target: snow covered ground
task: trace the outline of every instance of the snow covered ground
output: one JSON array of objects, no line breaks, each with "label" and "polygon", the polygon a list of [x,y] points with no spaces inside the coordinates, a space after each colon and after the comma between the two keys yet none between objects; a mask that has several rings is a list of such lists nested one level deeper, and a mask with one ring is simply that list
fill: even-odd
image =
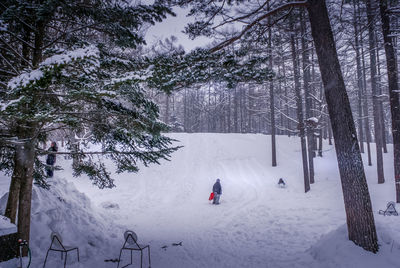
[{"label": "snow covered ground", "polygon": [[[139,242],[150,245],[152,267],[170,268],[271,267],[364,267],[399,267],[400,247],[400,217],[378,215],[377,210],[385,208],[387,202],[394,199],[393,158],[391,147],[385,157],[386,184],[377,185],[375,166],[369,167],[365,165],[380,244],[380,253],[374,254],[364,251],[346,239],[347,234],[343,198],[334,148],[324,143],[324,157],[315,159],[316,181],[308,194],[304,193],[300,147],[299,138],[277,137],[278,167],[271,167],[270,136],[250,134],[170,134],[185,146],[174,154],[171,161],[141,169],[137,174],[114,174],[117,188],[101,190],[96,188],[85,178],[75,178],[71,177],[70,161],[58,157],[57,163],[65,168],[55,174],[50,191],[35,188],[32,215],[31,245],[33,252],[33,267],[41,267],[50,241],[49,236],[52,231],[58,231],[63,237],[66,244],[80,246],[81,262],[77,263],[73,253],[68,255],[69,267],[117,267],[116,263],[103,261],[118,258],[119,250],[123,243],[123,231],[129,228],[138,234]],[[207,200],[216,178],[221,178],[223,193],[220,206],[211,205]],[[59,255],[54,254],[49,257],[48,267],[63,267]],[[3,175],[0,179],[0,197],[8,191],[9,178]],[[288,184],[287,188],[278,188],[276,184],[281,176]],[[0,263],[0,268],[16,267],[13,260],[6,263]],[[140,267],[138,255],[134,255],[134,265],[128,267]],[[4,209],[6,197],[0,199],[0,212]],[[129,263],[127,255],[122,264]],[[182,246],[171,245],[181,242]],[[144,260],[147,266],[147,255]]]}]

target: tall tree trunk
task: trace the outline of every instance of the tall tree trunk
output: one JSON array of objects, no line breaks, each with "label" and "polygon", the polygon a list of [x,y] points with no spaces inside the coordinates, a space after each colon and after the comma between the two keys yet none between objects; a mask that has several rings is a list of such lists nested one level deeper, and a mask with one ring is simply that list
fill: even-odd
[{"label": "tall tree trunk", "polygon": [[306,193],[310,190],[309,170],[308,168],[307,149],[305,137],[305,132],[303,112],[303,107],[302,109],[303,104],[301,95],[301,91],[299,79],[299,72],[297,52],[296,47],[295,40],[295,36],[293,22],[290,22],[291,32],[290,39],[292,56],[293,68],[295,87],[296,101],[297,111],[298,127],[301,143],[302,161],[303,165],[304,187]]},{"label": "tall tree trunk", "polygon": [[[276,136],[275,129],[276,131],[275,120],[275,111],[274,88],[273,81],[269,81],[270,101],[270,109],[271,131],[271,141],[272,161],[272,165],[273,167],[277,166],[276,153],[276,139],[275,134]],[[268,33],[268,37],[269,64],[269,68],[271,71],[273,66],[272,45],[272,33],[271,28],[270,26]],[[269,5],[268,8],[269,10]]]},{"label": "tall tree trunk", "polygon": [[329,145],[333,145],[332,140],[332,128],[331,121],[329,118],[327,123],[328,133],[328,143]]},{"label": "tall tree trunk", "polygon": [[237,133],[238,133],[239,124],[238,119],[239,121],[238,112],[238,107],[239,105],[237,87],[239,86],[235,86],[234,91],[234,116],[233,114],[234,120],[234,132]]},{"label": "tall tree trunk", "polygon": [[[17,161],[21,161],[19,164],[23,166],[23,173],[21,178],[21,182],[19,198],[18,217],[18,234],[20,238],[29,242],[30,238],[30,231],[31,209],[32,194],[33,178],[34,162],[35,154],[35,141],[30,140],[24,144],[21,149],[17,151]],[[23,251],[23,256],[27,255],[27,251]]]},{"label": "tall tree trunk", "polygon": [[284,90],[285,104],[284,103],[285,109],[280,113],[284,112],[286,115],[286,126],[285,124],[286,130],[286,134],[289,138],[291,135],[291,123],[288,117],[289,117],[289,113],[288,96],[288,90],[286,74],[285,62],[284,53],[282,45],[282,42],[280,42],[280,46],[279,47],[281,56],[280,59],[281,67],[282,71],[283,83]]},{"label": "tall tree trunk", "polygon": [[393,46],[393,37],[391,37],[390,22],[388,7],[388,0],[380,0],[380,11],[382,23],[382,28],[385,45],[385,49],[386,57],[389,88],[390,104],[392,120],[393,149],[394,157],[394,169],[396,192],[396,199],[397,203],[400,203],[400,105],[398,77],[398,72],[396,59],[395,52]]},{"label": "tall tree trunk", "polygon": [[[372,139],[371,137],[371,133],[369,119],[369,111],[368,94],[366,78],[366,67],[365,60],[364,47],[362,35],[360,35],[360,40],[359,38],[361,49],[362,70],[363,76],[363,90],[364,88],[363,97],[364,95],[363,104],[363,110],[364,120],[365,132],[367,147],[368,165],[372,167],[372,159],[370,145]],[[358,18],[361,18],[360,7],[360,0],[357,4],[357,12]],[[361,34],[360,28],[358,32],[360,32]]]},{"label": "tall tree trunk", "polygon": [[228,98],[227,115],[227,132],[230,133],[231,133],[231,88],[228,92]]},{"label": "tall tree trunk", "polygon": [[[318,156],[321,157],[323,156],[323,152],[322,154],[323,148],[323,135],[322,131],[323,131],[321,122],[319,122],[319,139],[318,152]],[[323,114],[325,109],[323,109],[323,88],[321,84],[320,91],[320,95],[319,100],[320,98],[319,105],[319,109],[321,112],[320,121],[323,117],[322,113]],[[314,66],[314,61],[313,64]]]},{"label": "tall tree trunk", "polygon": [[[20,165],[21,161],[18,161],[17,157],[21,156],[15,152],[14,155],[14,168],[9,190],[7,203],[5,212],[5,216],[9,218],[12,223],[16,223],[16,219],[18,207],[19,196],[23,166]],[[21,59],[21,65],[27,67],[30,60],[30,49],[28,45],[31,41],[31,35],[32,33],[30,28],[26,24],[23,28],[24,32],[24,42],[22,45],[22,55],[23,59]],[[16,145],[16,151],[21,150],[21,145]]]},{"label": "tall tree trunk", "polygon": [[169,122],[170,106],[170,96],[167,94],[165,95],[166,99],[166,104],[165,119],[165,124],[167,124],[168,126]]},{"label": "tall tree trunk", "polygon": [[363,87],[362,74],[360,57],[359,44],[358,29],[357,25],[356,6],[355,1],[353,1],[353,22],[355,43],[356,61],[357,74],[358,96],[358,119],[359,137],[360,147],[361,153],[364,153],[364,137],[362,119],[363,115],[362,114],[362,95]]},{"label": "tall tree trunk", "polygon": [[187,90],[185,87],[184,91],[183,102],[183,109],[184,107],[183,116],[183,121],[184,131],[187,132],[188,132],[188,114],[187,101],[188,103],[187,96]]},{"label": "tall tree trunk", "polygon": [[212,121],[211,113],[212,115],[211,110],[211,85],[209,82],[208,87],[208,99],[207,116],[207,132],[211,132],[211,119]]},{"label": "tall tree trunk", "polygon": [[377,162],[377,176],[379,184],[384,183],[383,157],[382,152],[382,127],[380,115],[379,102],[378,97],[379,93],[377,88],[377,84],[376,77],[377,76],[376,69],[376,50],[375,35],[374,22],[375,24],[374,15],[374,10],[372,6],[372,0],[366,0],[367,13],[369,36],[369,41],[370,63],[371,80],[372,96],[373,103],[374,123],[374,128],[376,148]]},{"label": "tall tree trunk", "polygon": [[310,89],[311,91],[310,84],[310,66],[311,66],[309,58],[308,47],[306,39],[306,24],[304,20],[304,13],[302,10],[300,15],[301,37],[302,56],[303,78],[303,82],[305,98],[305,106],[306,124],[307,146],[308,157],[309,177],[310,183],[313,184],[314,182],[314,165],[313,160],[314,156],[313,143],[314,137],[313,133],[313,129],[308,122],[308,119],[312,117],[312,103]]},{"label": "tall tree trunk", "polygon": [[326,99],[332,126],[342,186],[345,207],[346,211],[349,239],[366,250],[376,253],[379,250],[376,231],[368,187],[365,175],[355,127],[349,102],[337,54],[325,1],[319,0],[308,0],[307,8],[311,25],[312,33],[317,53],[322,78],[324,86]]},{"label": "tall tree trunk", "polygon": [[[379,111],[381,126],[382,147],[384,153],[387,153],[386,134],[385,116],[384,115],[383,100],[379,96],[378,101],[379,107]],[[377,81],[378,95],[381,96],[382,95],[381,78],[381,70],[379,54],[378,38],[376,32],[375,34],[375,42],[377,50],[376,49],[377,71]]]},{"label": "tall tree trunk", "polygon": [[19,195],[21,182],[21,178],[23,174],[23,166],[21,166],[21,160],[18,160],[17,157],[21,157],[21,153],[16,153],[21,150],[21,145],[17,145],[16,147],[16,151],[14,157],[14,167],[12,176],[9,190],[7,203],[5,212],[5,216],[9,218],[11,222],[12,223],[16,224],[16,218],[18,207]]}]

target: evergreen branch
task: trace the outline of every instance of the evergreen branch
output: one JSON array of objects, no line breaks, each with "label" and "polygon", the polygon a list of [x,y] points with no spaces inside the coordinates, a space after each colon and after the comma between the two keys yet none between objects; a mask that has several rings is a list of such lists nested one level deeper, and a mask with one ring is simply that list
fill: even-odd
[{"label": "evergreen branch", "polygon": [[88,28],[92,28],[94,26],[99,25],[99,23],[91,23],[93,24],[88,24],[74,29],[67,32],[65,32],[61,34],[49,43],[41,48],[44,49],[48,48],[50,47],[57,42],[63,38],[67,35],[83,29]]}]

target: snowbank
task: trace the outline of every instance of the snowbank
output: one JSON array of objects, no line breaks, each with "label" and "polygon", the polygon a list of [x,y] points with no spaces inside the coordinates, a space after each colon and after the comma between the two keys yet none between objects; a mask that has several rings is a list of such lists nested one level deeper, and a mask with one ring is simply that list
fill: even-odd
[{"label": "snowbank", "polygon": [[400,244],[393,239],[393,234],[391,234],[386,230],[385,226],[379,225],[377,226],[378,238],[380,248],[378,253],[376,254],[366,251],[356,245],[351,241],[348,240],[347,230],[347,226],[344,225],[326,235],[308,250],[308,251],[314,258],[320,267],[329,268],[346,268],[351,267],[356,268],[397,267],[399,266]]},{"label": "snowbank", "polygon": [[[116,250],[122,246],[122,235],[123,229],[118,225],[112,222],[112,218],[107,217],[93,208],[90,201],[87,196],[77,190],[74,185],[59,177],[56,177],[50,181],[52,188],[48,191],[35,186],[33,190],[31,231],[32,267],[41,267],[50,244],[50,234],[54,231],[61,234],[64,245],[74,246],[78,246],[80,251],[81,263],[77,263],[75,253],[68,254],[68,263],[74,264],[67,267],[96,267],[98,262],[102,266],[106,257],[116,257],[120,251]],[[45,267],[61,267],[62,262],[59,257],[60,255],[53,252],[49,256],[48,262]],[[6,263],[0,263],[1,268],[15,267],[15,259]],[[0,207],[5,207],[6,195],[1,200]]]}]

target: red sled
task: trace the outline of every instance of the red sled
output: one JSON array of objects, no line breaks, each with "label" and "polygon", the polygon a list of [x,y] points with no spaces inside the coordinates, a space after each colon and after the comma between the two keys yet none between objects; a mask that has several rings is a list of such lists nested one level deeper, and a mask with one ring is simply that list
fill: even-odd
[{"label": "red sled", "polygon": [[211,192],[210,196],[209,197],[209,201],[213,200],[214,196],[214,192]]}]

